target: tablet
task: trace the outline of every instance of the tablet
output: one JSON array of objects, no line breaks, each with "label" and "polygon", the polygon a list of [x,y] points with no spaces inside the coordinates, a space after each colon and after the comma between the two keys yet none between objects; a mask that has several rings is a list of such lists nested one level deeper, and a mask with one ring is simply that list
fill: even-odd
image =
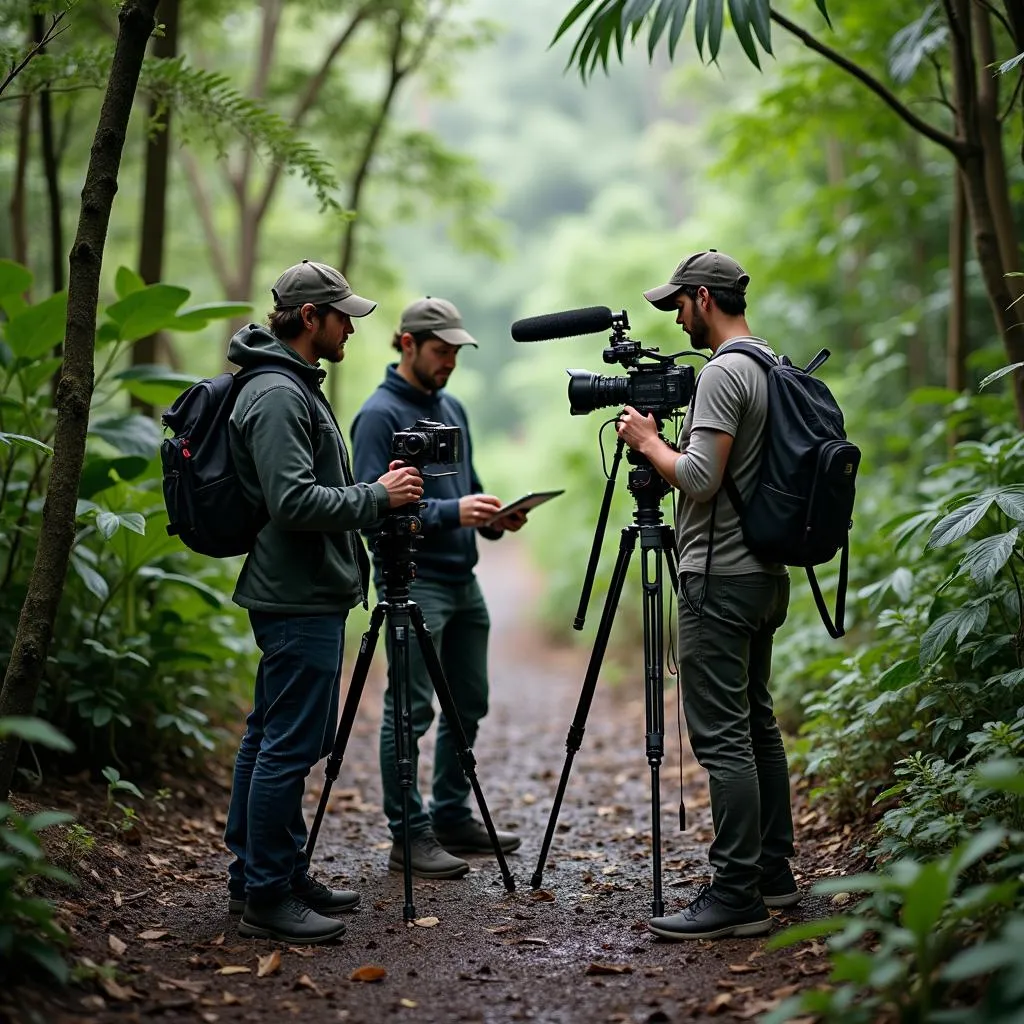
[{"label": "tablet", "polygon": [[545,502],[562,494],[564,489],[539,492],[530,492],[516,500],[504,506],[484,524],[488,526],[497,520],[512,512],[529,510]]}]

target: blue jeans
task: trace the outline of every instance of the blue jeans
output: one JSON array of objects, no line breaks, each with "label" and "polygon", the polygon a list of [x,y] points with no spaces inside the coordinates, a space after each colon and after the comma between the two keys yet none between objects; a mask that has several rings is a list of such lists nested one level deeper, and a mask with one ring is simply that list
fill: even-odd
[{"label": "blue jeans", "polygon": [[305,781],[312,766],[332,749],[337,723],[346,613],[323,615],[281,615],[252,611],[249,616],[261,657],[256,676],[253,706],[236,759],[225,836],[226,844],[235,857],[228,870],[231,895],[268,903],[286,895],[305,877],[309,865],[303,849],[308,835],[301,807]]},{"label": "blue jeans", "polygon": [[[410,586],[412,600],[420,607],[438,655],[470,747],[475,741],[479,723],[488,710],[487,649],[490,617],[476,579],[464,583],[449,584],[430,580],[414,580]],[[414,740],[413,760],[414,784],[410,793],[409,832],[414,836],[435,826],[454,827],[472,817],[467,802],[471,788],[457,756],[457,745],[443,714],[439,720],[436,742],[432,788],[433,802],[428,815],[416,783],[418,763],[418,743],[429,727],[434,715],[434,690],[415,636],[409,638],[410,708]],[[384,796],[384,810],[394,837],[402,835],[402,805],[396,757],[391,673],[384,702],[380,739],[380,763]]]}]

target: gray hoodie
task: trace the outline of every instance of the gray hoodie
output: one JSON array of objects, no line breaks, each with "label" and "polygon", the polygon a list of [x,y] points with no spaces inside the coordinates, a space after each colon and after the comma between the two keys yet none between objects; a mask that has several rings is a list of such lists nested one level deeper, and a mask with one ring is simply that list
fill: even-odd
[{"label": "gray hoodie", "polygon": [[228,359],[242,368],[277,363],[286,366],[305,380],[317,400],[320,433],[314,450],[308,402],[295,381],[283,374],[261,374],[242,385],[229,421],[231,451],[244,492],[254,503],[266,505],[270,518],[244,563],[232,599],[244,608],[275,613],[310,614],[342,612],[367,599],[368,562],[357,530],[374,524],[388,510],[388,494],[382,483],[354,483],[347,449],[332,411],[320,389],[326,372],[305,360],[264,328],[252,323],[236,333],[229,344]]}]

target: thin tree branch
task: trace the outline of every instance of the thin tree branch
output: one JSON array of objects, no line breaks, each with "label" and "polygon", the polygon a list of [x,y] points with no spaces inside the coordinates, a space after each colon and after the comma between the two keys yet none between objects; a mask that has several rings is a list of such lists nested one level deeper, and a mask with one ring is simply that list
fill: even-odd
[{"label": "thin tree branch", "polygon": [[224,269],[226,262],[225,253],[218,234],[210,202],[200,174],[198,166],[192,154],[187,149],[179,149],[178,155],[186,173],[186,177],[198,212],[205,239],[208,247],[214,271],[225,293],[230,293],[232,284]]},{"label": "thin tree branch", "polygon": [[862,67],[843,56],[779,13],[771,9],[771,19],[810,48],[855,78],[876,94],[903,120],[916,131],[955,155],[962,153],[966,145],[963,140],[945,132],[919,117],[905,105],[883,84]]},{"label": "thin tree branch", "polygon": [[948,96],[943,75],[943,69],[941,64],[932,52],[927,58],[934,68],[940,99],[939,103],[955,115],[955,108]]},{"label": "thin tree branch", "polygon": [[1011,113],[1016,104],[1021,92],[1021,87],[1024,82],[1024,73],[1017,78],[1011,97],[1005,109],[998,117],[1000,124],[1004,123]]},{"label": "thin tree branch", "polygon": [[[318,98],[329,77],[331,68],[338,56],[348,44],[357,29],[370,13],[371,5],[367,4],[357,10],[349,23],[338,36],[325,55],[318,70],[309,80],[305,90],[299,99],[293,112],[291,123],[293,129],[299,128]],[[283,165],[279,160],[272,167],[261,194],[254,206],[251,214],[257,224],[261,222],[270,204],[283,171]]]},{"label": "thin tree branch", "polygon": [[984,0],[973,0],[977,5],[987,10],[999,21],[1000,21],[1012,39],[1015,38],[1013,30],[1007,18],[995,5]]},{"label": "thin tree branch", "polygon": [[0,85],[0,96],[14,79],[28,65],[30,61],[44,49],[47,44],[57,38],[65,32],[69,26],[66,25],[57,32],[57,27],[68,13],[67,9],[53,16],[51,24],[42,37],[29,51],[25,58],[18,65],[14,66]]},{"label": "thin tree branch", "polygon": [[[250,94],[251,98],[261,102],[265,96],[278,35],[283,7],[283,0],[263,0],[261,5],[263,14],[259,53]],[[241,165],[237,171],[229,175],[244,217],[246,215],[248,186],[251,174],[254,155],[253,146],[246,146],[243,153]]]}]

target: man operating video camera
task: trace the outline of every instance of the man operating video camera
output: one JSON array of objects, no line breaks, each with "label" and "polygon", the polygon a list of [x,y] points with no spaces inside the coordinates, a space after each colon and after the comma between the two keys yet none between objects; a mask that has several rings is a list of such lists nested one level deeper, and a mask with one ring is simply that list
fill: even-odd
[{"label": "man operating video camera", "polygon": [[[461,427],[463,459],[439,476],[424,472],[424,501],[418,514],[424,530],[416,549],[416,577],[410,585],[410,597],[419,606],[432,637],[470,746],[488,706],[487,647],[490,617],[473,571],[477,561],[476,533],[495,540],[506,530],[519,530],[527,517],[521,512],[493,519],[502,506],[498,498],[485,493],[472,465],[472,445],[465,409],[445,388],[464,346],[478,347],[475,339],[465,330],[457,308],[445,299],[426,297],[405,308],[392,343],[401,358],[387,368],[385,380],[363,405],[352,425],[355,476],[359,480],[375,480],[391,459],[392,437],[422,418]],[[416,746],[433,721],[433,687],[420,651],[413,644],[409,658],[410,695],[414,745],[409,821],[402,820],[402,797],[395,752],[395,727],[391,689],[385,696],[379,745],[385,812],[394,840],[388,863],[392,871],[404,870],[403,828],[410,830],[412,874],[429,879],[457,879],[468,873],[469,863],[456,854],[492,851],[485,825],[473,818],[466,802],[471,789],[458,759],[457,746],[443,714],[438,722],[431,807],[425,808],[416,783]],[[521,844],[518,835],[497,832],[502,851],[511,852]],[[374,558],[375,584],[381,589],[381,562]]]},{"label": "man operating video camera", "polygon": [[617,432],[627,445],[644,455],[667,482],[682,492],[676,524],[679,578],[679,666],[687,728],[696,758],[708,772],[715,837],[709,852],[714,878],[680,914],[652,919],[649,928],[668,940],[761,935],[773,926],[767,907],[793,906],[801,897],[789,865],[793,852],[793,829],[787,760],[769,691],[773,634],[786,618],[790,581],[785,566],[760,562],[744,544],[738,510],[721,490],[727,472],[745,502],[756,485],[768,408],[767,375],[753,358],[729,347],[739,339],[771,350],[763,339],[752,337],[745,317],[748,276],[734,259],[711,249],[680,262],[668,283],[643,293],[656,308],[674,313],[696,349],[710,349],[713,356],[702,372],[683,423],[678,452],[660,438],[655,420],[628,405],[618,419]]}]

